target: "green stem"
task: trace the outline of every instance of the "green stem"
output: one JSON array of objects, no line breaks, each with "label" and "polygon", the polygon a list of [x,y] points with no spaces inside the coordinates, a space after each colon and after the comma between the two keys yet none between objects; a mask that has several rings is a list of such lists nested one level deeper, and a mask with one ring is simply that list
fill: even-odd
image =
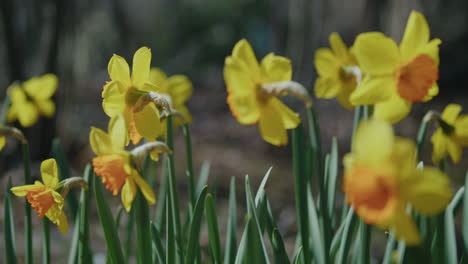
[{"label": "green stem", "polygon": [[359,253],[360,259],[359,263],[364,264],[369,264],[370,262],[370,247],[371,231],[371,227],[361,220],[360,221],[359,225],[360,235],[360,243]]},{"label": "green stem", "polygon": [[367,120],[371,118],[373,114],[374,108],[374,106],[372,105],[366,105],[364,106],[363,115],[363,119]]},{"label": "green stem", "polygon": [[89,241],[89,231],[88,218],[90,195],[91,195],[93,179],[94,174],[92,166],[88,164],[85,169],[85,173],[84,178],[88,185],[88,190],[82,189],[81,192],[80,198],[79,226],[78,254],[78,264],[84,264],[89,263],[90,256]]},{"label": "green stem", "polygon": [[[25,205],[25,237],[26,235],[25,242],[25,264],[33,264],[33,256],[32,235],[31,212],[31,207],[30,205],[26,200]],[[23,160],[24,172],[24,185],[33,184],[31,177],[30,168],[29,145],[30,144],[26,143],[22,145]]]},{"label": "green stem", "polygon": [[184,124],[183,127],[183,131],[185,138],[186,153],[187,165],[187,169],[186,173],[188,178],[189,190],[190,202],[190,206],[189,208],[190,218],[192,217],[193,209],[196,203],[195,184],[193,169],[192,150],[190,132],[188,124]]},{"label": "green stem", "polygon": [[128,215],[128,220],[126,228],[126,232],[125,249],[125,263],[129,263],[130,258],[132,249],[132,241],[133,227],[135,219],[135,210],[133,209],[132,208]]},{"label": "green stem", "polygon": [[152,253],[150,228],[149,209],[148,204],[144,198],[142,193],[139,191],[135,200],[135,215],[137,235],[137,257],[138,263],[143,264],[148,263],[152,263]]},{"label": "green stem", "polygon": [[45,264],[49,264],[50,262],[50,236],[49,225],[49,221],[45,216],[42,220],[43,226],[43,263]]}]

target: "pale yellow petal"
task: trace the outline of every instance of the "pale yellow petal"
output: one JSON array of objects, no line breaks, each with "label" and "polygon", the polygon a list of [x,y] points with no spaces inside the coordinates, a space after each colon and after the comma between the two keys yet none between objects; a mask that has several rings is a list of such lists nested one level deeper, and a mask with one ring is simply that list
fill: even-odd
[{"label": "pale yellow petal", "polygon": [[381,33],[372,32],[370,33],[363,33],[358,36],[353,47],[353,51],[355,55],[360,67],[364,73],[368,73],[374,75],[393,74],[400,62],[399,50],[395,42],[391,38],[387,37]]},{"label": "pale yellow petal", "polygon": [[446,122],[450,124],[454,124],[458,116],[462,110],[462,108],[460,105],[456,104],[451,104],[447,105],[442,114],[442,119]]},{"label": "pale yellow petal", "polygon": [[142,47],[136,51],[133,58],[132,75],[132,81],[134,86],[138,87],[138,88],[143,86],[148,80],[148,78],[150,70],[151,58],[152,54],[150,49],[146,47]]},{"label": "pale yellow petal", "polygon": [[393,149],[394,139],[393,128],[387,123],[377,119],[370,119],[372,120],[361,121],[358,128],[352,143],[352,151],[359,160],[367,162],[371,164],[377,164],[390,157]]},{"label": "pale yellow petal", "polygon": [[404,118],[410,113],[412,105],[411,103],[403,99],[396,94],[394,94],[389,100],[378,103],[375,104],[374,112],[374,116],[385,121],[393,124],[398,122]]},{"label": "pale yellow petal", "polygon": [[108,83],[102,93],[103,101],[102,105],[105,113],[110,117],[112,117],[124,112],[126,106],[125,101],[125,95],[122,91],[121,83],[116,81],[114,82]]},{"label": "pale yellow petal", "polygon": [[0,136],[0,150],[2,150],[6,143],[6,137],[2,136]]},{"label": "pale yellow petal", "polygon": [[461,159],[462,153],[462,146],[457,143],[453,137],[449,137],[447,141],[446,140],[447,146],[447,150],[449,155],[454,163],[458,163]]},{"label": "pale yellow petal", "polygon": [[128,134],[127,132],[127,128],[125,120],[122,114],[114,117],[109,121],[108,128],[108,132],[111,139],[113,149],[116,152],[123,150],[125,146],[128,139],[127,138]]},{"label": "pale yellow petal", "polygon": [[168,94],[167,83],[167,76],[161,69],[157,68],[151,68],[149,75],[149,79],[148,80],[157,87],[157,91],[156,89],[155,92],[164,93],[164,94]]},{"label": "pale yellow petal", "polygon": [[23,127],[30,127],[36,123],[39,117],[39,113],[38,110],[35,106],[35,105],[29,102],[25,102],[21,104],[20,104],[17,109],[17,114],[18,120]]},{"label": "pale yellow petal", "polygon": [[455,129],[455,135],[457,139],[457,140],[461,145],[466,146],[468,145],[468,115],[460,115],[457,119],[454,125]]},{"label": "pale yellow petal", "polygon": [[276,112],[280,115],[284,126],[287,129],[293,129],[297,127],[300,124],[301,120],[298,113],[297,113],[293,111],[287,106],[278,99],[273,97],[270,101],[270,106],[275,108]]},{"label": "pale yellow petal", "polygon": [[151,188],[146,182],[138,173],[136,170],[133,170],[132,177],[135,181],[143,195],[149,204],[153,204],[157,201],[156,200],[154,193]]},{"label": "pale yellow petal", "polygon": [[258,61],[250,44],[246,39],[242,39],[234,46],[232,54],[232,57],[238,60],[242,61],[246,68],[244,69],[251,73],[254,78],[259,78],[260,76],[260,68],[258,62]]},{"label": "pale yellow petal", "polygon": [[137,192],[136,186],[132,178],[128,177],[130,178],[127,178],[125,183],[122,189],[121,197],[122,203],[126,211],[128,212],[131,210],[132,204],[136,196],[136,192]]},{"label": "pale yellow petal", "polygon": [[388,100],[395,94],[395,79],[391,76],[383,76],[381,77],[365,77],[362,81],[351,94],[350,98],[350,102],[354,105],[367,105],[374,104]]},{"label": "pale yellow petal", "polygon": [[229,94],[234,94],[238,95],[239,94],[249,96],[254,96],[256,87],[255,79],[253,77],[249,72],[244,63],[231,57],[227,57],[225,61],[224,74],[224,81],[225,79],[227,89]]},{"label": "pale yellow petal", "polygon": [[423,98],[423,102],[426,102],[430,100],[434,97],[438,95],[439,93],[439,87],[437,83],[438,82],[434,82],[430,89],[429,88],[428,94]]},{"label": "pale yellow petal", "polygon": [[437,66],[438,64],[439,66],[439,45],[441,44],[441,40],[437,38],[430,41],[418,50],[418,53],[421,53],[429,55],[435,62]]},{"label": "pale yellow petal", "polygon": [[389,229],[394,232],[397,239],[405,241],[407,246],[414,246],[420,243],[420,238],[418,230],[416,225],[413,220],[411,216],[406,213],[404,209],[400,209],[398,214],[394,216],[394,221]]},{"label": "pale yellow petal", "polygon": [[36,100],[45,100],[50,98],[55,92],[57,88],[58,84],[58,80],[55,74],[46,74],[39,77],[35,77],[28,80],[23,83],[24,90],[30,97]]},{"label": "pale yellow petal", "polygon": [[136,128],[139,134],[143,137],[149,139],[154,139],[161,134],[161,128],[160,117],[159,112],[154,104],[150,103],[150,104],[146,105],[142,110],[133,114],[134,119]]},{"label": "pale yellow petal", "polygon": [[115,54],[114,54],[112,58],[110,60],[108,66],[108,72],[110,77],[112,81],[119,81],[126,86],[130,85],[131,81],[130,79],[130,75],[129,66],[125,59]]},{"label": "pale yellow petal", "polygon": [[89,141],[92,149],[95,154],[99,156],[113,153],[113,148],[111,139],[109,135],[100,129],[99,128],[91,127],[91,131],[89,137]]},{"label": "pale yellow petal", "polygon": [[192,84],[191,82],[186,76],[182,75],[174,75],[167,79],[168,87],[168,91],[174,106],[180,105],[185,103],[190,97],[192,94]]},{"label": "pale yellow petal", "polygon": [[337,57],[343,60],[347,57],[348,57],[348,50],[345,44],[338,33],[334,32],[330,35],[329,39],[330,45],[333,51],[336,56]]},{"label": "pale yellow petal", "polygon": [[275,56],[274,53],[270,53],[262,59],[261,66],[262,70],[265,75],[265,82],[271,82],[290,81],[292,77],[292,68],[291,61],[287,58],[280,56]]},{"label": "pale yellow petal", "polygon": [[275,108],[268,105],[261,108],[261,114],[259,122],[259,129],[263,139],[271,144],[278,146],[287,145],[288,141],[288,136],[280,115]]},{"label": "pale yellow petal", "polygon": [[416,11],[412,11],[408,19],[404,34],[401,42],[400,47],[402,57],[406,60],[416,55],[419,49],[428,43],[430,35],[428,23],[422,14]]},{"label": "pale yellow petal", "polygon": [[57,164],[55,160],[56,159],[51,158],[51,159],[44,160],[41,164],[41,165],[40,169],[43,182],[46,186],[54,190],[57,186],[59,181],[58,177],[58,173]]},{"label": "pale yellow petal", "polygon": [[314,63],[316,70],[320,77],[321,76],[328,77],[333,76],[333,77],[337,76],[338,71],[340,66],[335,56],[330,49],[326,48],[320,48],[316,50],[315,54]]},{"label": "pale yellow petal", "polygon": [[260,116],[260,112],[258,104],[256,100],[255,96],[231,94],[229,94],[227,100],[228,104],[233,115],[241,124],[253,124],[257,122]]},{"label": "pale yellow petal", "polygon": [[434,164],[438,164],[447,154],[447,145],[446,141],[450,139],[443,133],[442,129],[438,128],[431,137],[431,141],[433,146],[432,159],[432,160]]},{"label": "pale yellow petal", "polygon": [[10,189],[14,195],[21,197],[26,196],[28,191],[39,187],[43,188],[41,187],[44,185],[38,183],[26,185],[21,186],[17,186],[13,187]]},{"label": "pale yellow petal", "polygon": [[59,218],[57,222],[58,227],[60,232],[64,234],[68,232],[68,223],[67,218],[64,212],[62,210]]},{"label": "pale yellow petal", "polygon": [[47,117],[51,117],[54,115],[55,111],[55,105],[53,101],[49,99],[44,100],[36,101],[35,103],[41,114]]},{"label": "pale yellow petal", "polygon": [[334,77],[328,77],[320,76],[320,77],[316,79],[314,89],[316,97],[321,98],[329,99],[337,96],[341,90],[341,85],[340,80]]}]

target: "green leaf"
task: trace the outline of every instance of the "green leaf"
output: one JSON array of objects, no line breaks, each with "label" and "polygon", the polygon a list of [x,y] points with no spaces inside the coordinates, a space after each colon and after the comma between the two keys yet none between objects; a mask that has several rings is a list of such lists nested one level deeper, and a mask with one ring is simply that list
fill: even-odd
[{"label": "green leaf", "polygon": [[329,252],[331,259],[334,259],[339,249],[341,242],[342,235],[345,224],[345,222],[342,222],[335,233],[332,240],[331,245]]},{"label": "green leaf", "polygon": [[199,174],[198,180],[196,188],[196,196],[199,196],[200,193],[203,188],[207,185],[209,173],[210,173],[210,168],[211,166],[209,161],[204,161],[201,166],[201,168]]},{"label": "green leaf", "polygon": [[110,256],[112,263],[124,263],[124,259],[120,244],[120,240],[117,231],[110,208],[103,196],[102,187],[97,177],[94,177],[94,190],[97,208],[101,224],[103,229],[107,247],[107,251]]},{"label": "green leaf", "polygon": [[128,221],[126,227],[125,247],[125,263],[129,263],[130,262],[130,258],[132,254],[133,242],[132,244],[133,232],[133,228],[135,221],[135,211],[133,207],[132,207],[130,211],[129,213],[128,211]]},{"label": "green leaf", "polygon": [[209,241],[212,254],[212,259],[214,263],[222,264],[221,246],[219,233],[217,221],[216,216],[216,211],[212,194],[208,194],[205,199],[205,211],[209,237]]},{"label": "green leaf", "polygon": [[3,229],[5,245],[5,259],[6,263],[17,264],[16,253],[15,237],[14,220],[12,211],[11,194],[12,194],[10,190],[12,186],[11,183],[11,177],[9,177],[5,192],[4,203],[4,218]]},{"label": "green leaf", "polygon": [[[155,215],[154,220],[156,226],[159,231],[163,232],[164,223],[166,216],[165,217],[166,207],[166,200],[168,199],[167,195],[168,185],[168,171],[166,168],[161,176],[161,183],[158,190],[158,201],[156,205]],[[162,164],[166,165],[168,161],[168,157],[166,154],[163,158]]]},{"label": "green leaf", "polygon": [[89,246],[89,224],[88,222],[89,204],[94,174],[92,166],[88,164],[85,169],[84,178],[88,185],[88,189],[86,190],[82,189],[81,192],[79,207],[80,208],[79,215],[79,223],[78,221],[79,229],[78,256],[78,263],[81,264],[89,263],[89,259],[93,257],[89,254],[91,253]]},{"label": "green leaf", "polygon": [[332,223],[334,223],[335,202],[336,192],[336,186],[338,174],[339,159],[338,156],[338,146],[336,137],[333,137],[332,141],[331,150],[330,156],[327,169],[327,180],[326,187],[327,185],[328,205],[328,214]]},{"label": "green leaf", "polygon": [[465,191],[467,190],[468,190],[468,172],[467,170],[465,177],[465,183],[464,188],[465,186],[465,190],[463,201],[463,207],[464,205],[463,212],[463,221],[462,228],[464,244],[464,255],[468,257],[468,191]]},{"label": "green leaf", "polygon": [[43,256],[42,254],[43,259],[43,263],[48,264],[50,263],[50,257],[51,259],[50,250],[50,231],[49,222],[48,218],[44,217],[43,219],[42,217],[43,231],[43,240],[42,244],[43,248]]},{"label": "green leaf", "polygon": [[121,218],[124,210],[124,207],[122,206],[120,206],[115,217],[116,228],[119,229],[120,229]]},{"label": "green leaf", "polygon": [[151,251],[152,253],[151,242],[150,224],[149,209],[148,204],[140,190],[138,192],[134,202],[135,210],[135,218],[137,241],[137,263],[143,264],[148,263],[153,263],[152,258]]},{"label": "green leaf", "polygon": [[365,264],[369,264],[370,262],[370,248],[371,230],[371,226],[365,223],[364,221],[360,220],[359,223],[359,238],[360,242],[359,253],[360,258],[359,259],[360,263]]},{"label": "green leaf", "polygon": [[199,238],[203,215],[205,203],[205,199],[207,192],[207,186],[205,186],[198,197],[197,201],[195,205],[194,212],[192,218],[190,222],[190,228],[188,241],[186,251],[186,263],[193,264],[197,258],[199,247]]},{"label": "green leaf", "polygon": [[445,243],[444,242],[446,254],[445,259],[445,263],[451,263],[455,264],[458,262],[457,249],[456,237],[455,230],[454,215],[456,211],[460,206],[464,196],[465,188],[461,187],[457,192],[452,200],[446,209],[445,214],[445,219],[444,223],[445,225],[445,235],[444,233]]},{"label": "green leaf", "polygon": [[310,231],[310,237],[306,238],[312,246],[313,255],[317,263],[327,263],[328,261],[327,249],[324,245],[322,233],[323,231],[321,230],[319,218],[317,215],[317,210],[312,196],[310,184],[306,187],[307,195],[307,207],[309,218],[308,228]]},{"label": "green leaf", "polygon": [[304,258],[303,257],[303,247],[301,247],[303,246],[299,247],[294,256],[293,260],[293,264],[301,264],[305,263],[303,261]]},{"label": "green leaf", "polygon": [[[32,234],[31,211],[31,207],[29,203],[25,201],[25,221],[24,225],[25,225],[24,229],[25,235],[25,264],[32,264],[34,256],[33,255],[33,244],[32,246],[33,241]],[[23,162],[24,170],[24,184],[26,185],[33,184],[31,177],[30,164],[30,160],[29,145],[30,144],[26,143],[22,145]]]},{"label": "green leaf", "polygon": [[227,226],[227,230],[225,246],[224,259],[224,264],[230,264],[234,263],[236,254],[236,246],[237,240],[236,236],[237,230],[237,217],[236,198],[235,177],[231,177],[229,197],[229,204]]},{"label": "green leaf", "polygon": [[172,215],[170,207],[170,203],[169,199],[166,199],[166,233],[167,231],[166,238],[166,259],[165,263],[176,263],[176,246],[177,248],[176,240],[174,234],[173,222]]},{"label": "green leaf", "polygon": [[194,176],[193,167],[192,153],[191,140],[189,126],[188,124],[184,124],[183,127],[183,132],[185,140],[186,153],[186,157],[187,165],[186,174],[188,178],[189,193],[190,201],[190,214],[192,214],[192,212],[195,206],[196,200],[196,193]]},{"label": "green leaf", "polygon": [[388,264],[392,263],[391,261],[395,246],[395,236],[393,232],[390,232],[390,233],[387,239],[387,243],[385,252],[382,264]]},{"label": "green leaf", "polygon": [[341,242],[340,247],[335,260],[335,263],[339,264],[342,263],[348,263],[347,259],[348,257],[349,250],[353,242],[353,240],[354,236],[353,236],[357,221],[356,222],[357,218],[352,207],[351,207],[344,221],[344,225],[341,238]]},{"label": "green leaf", "polygon": [[[77,263],[78,259],[78,247],[79,237],[80,231],[79,233],[80,226],[79,224],[75,224],[74,226],[72,238],[71,242],[70,251],[68,255],[68,264],[73,264]],[[81,220],[79,220],[80,216],[80,212],[78,212],[75,218],[75,223],[77,223]]]},{"label": "green leaf", "polygon": [[166,258],[165,253],[161,239],[161,235],[156,226],[153,222],[151,225],[151,235],[154,247],[155,247],[156,251],[156,255],[158,259],[159,263],[164,263],[165,259]]}]

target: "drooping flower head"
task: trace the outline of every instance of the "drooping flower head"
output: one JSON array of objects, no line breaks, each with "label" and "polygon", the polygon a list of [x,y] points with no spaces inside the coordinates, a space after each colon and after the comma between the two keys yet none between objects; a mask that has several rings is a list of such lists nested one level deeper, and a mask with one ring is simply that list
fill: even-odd
[{"label": "drooping flower head", "polygon": [[7,114],[7,122],[13,122],[18,120],[22,127],[29,127],[35,124],[40,116],[52,117],[55,112],[55,106],[51,98],[57,89],[58,82],[57,77],[53,74],[46,74],[39,77],[34,77],[20,84],[16,83],[13,84],[6,90],[11,100],[11,105]]},{"label": "drooping flower head", "polygon": [[155,85],[149,88],[157,88],[152,91],[169,96],[172,108],[183,116],[184,121],[179,118],[175,118],[175,124],[179,125],[186,121],[187,123],[191,123],[192,117],[188,109],[185,104],[190,97],[192,93],[192,83],[186,76],[182,75],[175,75],[168,77],[163,71],[158,68],[153,68],[150,70],[149,81]]},{"label": "drooping flower head", "polygon": [[[110,60],[108,66],[108,72],[111,80],[104,85],[102,94],[103,100],[103,108],[106,114],[111,118],[121,114],[124,116],[126,125],[127,138],[131,140],[133,144],[138,144],[142,138],[153,140],[161,134],[160,114],[158,109],[154,103],[148,103],[142,107],[136,107],[141,97],[149,91],[157,89],[149,80],[149,76],[151,59],[151,50],[145,46],[135,52],[133,59],[132,73],[130,74],[129,66],[125,59],[119,56],[114,54]],[[126,140],[126,146],[129,140]]]},{"label": "drooping flower head", "polygon": [[439,120],[439,128],[434,133],[431,138],[431,141],[433,145],[433,150],[432,159],[435,164],[438,164],[441,160],[447,156],[450,156],[453,162],[456,163],[460,162],[463,147],[468,146],[468,115],[460,115],[462,108],[459,104],[449,104],[444,110]]},{"label": "drooping flower head", "polygon": [[[246,39],[242,39],[235,46],[232,52],[232,55],[227,57],[225,61],[224,74],[228,95],[227,101],[234,117],[242,124],[248,125],[258,123],[260,132],[264,140],[274,145],[287,145],[288,139],[286,130],[295,128],[301,122],[298,114],[293,111],[279,100],[276,96],[289,93],[301,96],[307,100],[309,99],[307,93],[303,87],[298,84],[291,81],[292,73],[291,61],[285,57],[277,56],[271,53],[264,57],[259,64],[251,46]],[[282,85],[286,87],[283,91]]]},{"label": "drooping flower head", "polygon": [[407,245],[414,245],[419,243],[420,239],[416,226],[410,214],[407,210],[408,206],[422,215],[434,215],[445,209],[452,196],[448,178],[444,173],[433,167],[425,167],[417,170],[416,161],[416,148],[412,141],[394,136],[392,127],[383,121],[375,119],[361,122],[353,142],[352,153],[347,154],[344,158],[345,173],[343,187],[347,203],[355,207],[356,214],[366,222],[393,231],[398,239],[406,241]]},{"label": "drooping flower head", "polygon": [[151,204],[155,203],[155,196],[151,188],[140,175],[134,164],[131,153],[125,150],[126,133],[125,126],[125,121],[122,114],[114,117],[110,120],[107,133],[98,128],[92,127],[90,134],[90,144],[97,157],[93,158],[92,162],[94,170],[97,176],[102,177],[102,181],[106,188],[115,196],[121,191],[121,195],[122,203],[126,210],[130,211],[134,199],[136,195],[138,186],[146,200]]},{"label": "drooping flower head", "polygon": [[324,98],[328,99],[336,97],[339,103],[345,108],[352,109],[353,105],[349,101],[349,96],[355,89],[357,85],[356,75],[353,71],[357,68],[357,62],[354,56],[346,46],[342,40],[338,33],[332,33],[329,38],[331,49],[327,48],[321,48],[316,51],[314,63],[319,76],[315,83],[315,93],[318,98]]},{"label": "drooping flower head", "polygon": [[353,50],[364,77],[357,88],[351,95],[350,100],[353,105],[366,105],[375,104],[374,116],[392,123],[396,123],[405,117],[410,111],[413,103],[427,101],[438,94],[438,87],[436,82],[439,77],[439,49],[440,39],[430,40],[429,26],[423,15],[418,12],[413,11],[409,17],[400,47],[393,40],[380,33],[374,32],[360,34],[356,39]]},{"label": "drooping flower head", "polygon": [[32,208],[38,213],[40,218],[47,217],[52,222],[58,226],[60,232],[65,233],[68,231],[68,224],[66,216],[63,210],[64,202],[64,198],[59,192],[60,187],[58,176],[57,165],[55,159],[49,159],[42,162],[40,167],[43,182],[37,181],[34,184],[14,187],[10,190],[17,196],[26,196],[27,200],[31,205]]}]

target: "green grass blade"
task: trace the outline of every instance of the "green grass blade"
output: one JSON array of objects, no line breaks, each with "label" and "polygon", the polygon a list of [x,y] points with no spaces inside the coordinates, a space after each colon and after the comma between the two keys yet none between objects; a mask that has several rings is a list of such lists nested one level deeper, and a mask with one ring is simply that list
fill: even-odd
[{"label": "green grass blade", "polygon": [[391,261],[395,246],[395,236],[393,232],[391,232],[388,237],[387,242],[386,248],[382,264],[388,264],[392,263]]},{"label": "green grass blade", "polygon": [[42,241],[43,249],[43,256],[42,254],[44,264],[49,264],[50,262],[51,255],[50,252],[50,230],[49,221],[45,216],[42,220],[43,228],[43,243]]},{"label": "green grass blade", "polygon": [[225,246],[224,259],[224,264],[230,264],[234,263],[236,254],[236,246],[237,240],[236,236],[237,230],[237,217],[236,198],[235,177],[231,177],[230,186],[228,211],[227,230]]},{"label": "green grass blade", "polygon": [[341,242],[339,250],[337,254],[335,263],[339,264],[343,264],[348,263],[347,260],[349,252],[350,249],[353,242],[353,235],[356,225],[357,221],[357,217],[355,213],[354,212],[353,208],[350,208],[344,222],[344,226],[341,238]]},{"label": "green grass blade", "polygon": [[[31,207],[29,203],[25,201],[25,221],[24,225],[25,225],[24,229],[25,235],[25,264],[32,264],[34,256],[33,255],[32,235],[31,212]],[[33,184],[31,177],[30,164],[30,160],[29,145],[30,144],[26,143],[22,145],[23,164],[24,168],[24,185]]]},{"label": "green grass blade", "polygon": [[188,182],[190,202],[190,214],[192,213],[194,206],[195,208],[196,198],[196,193],[194,176],[193,167],[192,153],[191,140],[189,126],[188,124],[184,124],[183,127],[183,132],[185,140],[187,169],[186,170],[186,174],[188,178]]},{"label": "green grass blade", "polygon": [[205,199],[205,211],[209,237],[209,241],[212,254],[212,259],[214,263],[221,264],[222,262],[221,246],[218,225],[216,217],[216,212],[213,195],[208,194]]},{"label": "green grass blade", "polygon": [[3,231],[5,247],[5,263],[17,264],[16,252],[15,233],[14,224],[14,220],[12,211],[11,194],[12,194],[10,190],[12,186],[11,185],[11,177],[9,177],[5,192],[4,203],[4,216]]},{"label": "green grass blade", "polygon": [[328,263],[328,249],[324,245],[322,233],[323,231],[320,226],[320,222],[314,200],[313,199],[311,191],[310,186],[307,186],[307,207],[309,218],[309,223],[310,237],[306,238],[312,246],[313,255],[317,263]]},{"label": "green grass blade", "polygon": [[468,172],[467,170],[465,177],[465,183],[464,188],[465,186],[465,190],[463,201],[463,216],[462,227],[464,246],[464,255],[468,257],[468,191],[465,191],[467,190],[468,190]]},{"label": "green grass blade", "polygon": [[275,259],[275,263],[279,264],[280,263],[285,264],[289,264],[290,263],[285,247],[283,239],[278,229],[274,227],[272,234],[272,246]]},{"label": "green grass blade", "polygon": [[301,264],[305,263],[303,261],[304,258],[303,257],[303,247],[301,246],[297,251],[295,255],[294,256],[293,260],[293,264]]},{"label": "green grass blade", "polygon": [[[78,252],[79,234],[80,224],[75,224],[74,227],[72,238],[71,242],[70,251],[68,255],[68,264],[74,264],[78,262]],[[78,212],[75,218],[75,223],[79,223],[80,213],[81,212]]]},{"label": "green grass blade", "polygon": [[207,184],[211,166],[210,162],[206,161],[204,161],[201,166],[201,168],[199,174],[198,180],[196,188],[196,196],[200,196],[199,195],[201,191]]},{"label": "green grass blade", "polygon": [[330,249],[329,251],[330,259],[334,259],[339,249],[343,231],[345,224],[345,222],[342,222],[336,231],[334,235],[332,240]]},{"label": "green grass blade", "polygon": [[89,239],[89,227],[88,218],[90,198],[94,174],[92,166],[88,164],[85,169],[84,179],[88,184],[88,189],[86,190],[82,189],[81,192],[80,199],[79,223],[78,221],[79,229],[78,257],[78,263],[81,264],[89,263],[90,256]]},{"label": "green grass blade", "polygon": [[454,215],[456,212],[457,208],[459,208],[463,199],[465,188],[461,187],[457,192],[445,211],[445,219],[444,223],[445,227],[445,235],[444,233],[445,244],[444,242],[446,254],[445,259],[445,263],[451,264],[455,264],[458,262],[457,247],[455,229]]},{"label": "green grass blade", "polygon": [[243,264],[244,258],[247,252],[247,235],[248,225],[250,221],[250,218],[248,218],[246,225],[244,228],[244,231],[242,235],[236,255],[235,262],[233,263],[238,264]]},{"label": "green grass blade", "polygon": [[199,238],[202,221],[207,191],[207,185],[202,190],[195,204],[194,211],[192,218],[190,222],[190,228],[188,241],[186,251],[186,263],[190,264],[195,263],[199,249]]},{"label": "green grass blade", "polygon": [[122,249],[121,251],[120,241],[115,224],[110,208],[107,202],[103,196],[101,183],[99,181],[97,177],[94,177],[94,189],[95,197],[98,213],[104,234],[106,242],[107,247],[107,251],[110,256],[112,263],[124,263],[124,259]]},{"label": "green grass blade", "polygon": [[305,171],[305,164],[304,155],[305,147],[304,132],[301,124],[293,130],[292,137],[293,166],[294,178],[296,210],[298,231],[300,237],[302,242],[302,253],[305,263],[311,263],[311,258],[309,242],[309,219],[307,203],[307,192],[308,180]]},{"label": "green grass blade", "polygon": [[156,255],[158,259],[159,262],[157,263],[164,263],[165,259],[166,258],[165,253],[161,239],[161,235],[156,226],[153,222],[151,225],[151,236],[153,244],[155,247],[156,251]]},{"label": "green grass blade", "polygon": [[148,263],[152,263],[152,255],[150,226],[149,207],[147,202],[139,190],[134,202],[135,210],[135,223],[136,227],[137,247],[137,263],[142,264]]},{"label": "green grass blade", "polygon": [[333,137],[332,141],[331,150],[327,171],[327,180],[326,187],[327,185],[328,205],[328,214],[332,223],[334,223],[335,202],[336,192],[336,186],[338,174],[339,159],[338,158],[338,146],[336,137]]}]

